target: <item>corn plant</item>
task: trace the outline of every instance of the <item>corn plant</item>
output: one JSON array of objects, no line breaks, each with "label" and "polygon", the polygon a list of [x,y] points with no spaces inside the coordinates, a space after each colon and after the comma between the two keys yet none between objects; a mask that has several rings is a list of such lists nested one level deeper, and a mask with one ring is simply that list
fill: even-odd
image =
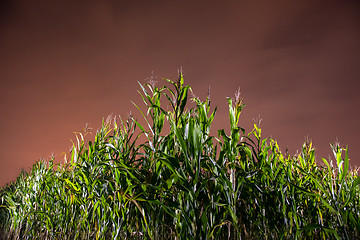
[{"label": "corn plant", "polygon": [[275,140],[263,137],[258,122],[249,133],[239,125],[241,112],[245,106],[239,92],[227,100],[229,111],[229,132],[221,128],[214,137],[211,128],[217,109],[211,107],[210,95],[203,101],[194,95],[190,86],[185,85],[183,75],[181,71],[176,82],[167,78],[164,87],[158,87],[153,79],[148,83],[139,83],[141,97],[146,109],[136,105],[141,118],[136,120],[132,114],[125,120],[119,117],[110,117],[103,121],[92,141],[86,141],[86,132],[75,133],[75,141],[64,163],[54,164],[54,157],[48,162],[43,160],[36,163],[29,172],[23,171],[16,180],[1,189],[0,229],[5,239],[356,239],[360,237],[360,180],[355,170],[351,170],[347,147],[343,148],[338,144],[331,145],[335,160],[315,159],[315,150],[310,141],[305,141],[299,153],[292,156],[283,153]]}]

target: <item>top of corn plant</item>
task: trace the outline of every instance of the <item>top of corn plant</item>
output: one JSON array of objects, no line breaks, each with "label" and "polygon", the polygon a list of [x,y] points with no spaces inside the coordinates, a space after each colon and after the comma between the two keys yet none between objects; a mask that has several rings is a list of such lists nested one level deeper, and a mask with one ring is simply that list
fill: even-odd
[{"label": "top of corn plant", "polygon": [[[238,123],[244,105],[238,91],[234,99],[228,98],[230,130],[228,134],[221,128],[216,136],[212,136],[209,131],[217,109],[211,110],[209,96],[203,101],[196,97],[190,98],[191,86],[185,85],[182,71],[176,81],[166,79],[168,86],[156,87],[155,80],[140,85],[140,94],[147,111],[135,105],[145,121],[140,121],[131,115],[127,120],[109,118],[104,122],[92,141],[86,142],[82,133],[77,133],[68,161],[62,164],[40,161],[33,166],[30,172],[22,172],[15,182],[11,183],[0,191],[0,232],[9,239],[201,239],[353,239],[360,238],[360,178],[349,166],[348,148],[343,148],[336,144],[331,145],[336,162],[322,159],[322,164],[317,163],[312,142],[305,142],[300,153],[293,156],[282,153],[276,141],[262,137],[260,127],[256,124],[248,134]],[[189,99],[195,103],[188,109]]]}]

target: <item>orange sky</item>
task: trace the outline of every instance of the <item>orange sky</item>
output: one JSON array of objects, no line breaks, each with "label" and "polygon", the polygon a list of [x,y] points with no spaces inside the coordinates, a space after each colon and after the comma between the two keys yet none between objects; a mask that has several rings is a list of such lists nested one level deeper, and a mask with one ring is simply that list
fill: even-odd
[{"label": "orange sky", "polygon": [[205,97],[209,84],[211,88],[212,105],[219,107],[214,129],[226,128],[228,123],[225,97],[232,97],[239,86],[247,105],[240,121],[249,131],[254,118],[261,116],[264,135],[276,138],[283,149],[287,146],[292,154],[300,148],[306,135],[314,141],[318,157],[327,157],[330,153],[329,143],[338,138],[342,146],[349,145],[352,166],[360,165],[358,142],[360,116],[359,109],[360,97],[358,93],[360,76],[360,8],[357,1],[316,1],[312,0],[276,1],[257,0],[251,1],[138,1],[104,1],[5,0],[0,3],[0,169],[0,185],[15,179],[22,168],[27,169],[41,157],[47,158],[53,153],[61,160],[60,153],[68,151],[74,136],[72,132],[81,130],[87,122],[95,129],[99,128],[102,118],[112,113],[126,116],[132,110],[136,118],[140,116],[130,101],[140,102],[137,81],[145,82],[152,72],[159,77],[176,77],[178,67],[183,66],[186,81],[200,97]]}]

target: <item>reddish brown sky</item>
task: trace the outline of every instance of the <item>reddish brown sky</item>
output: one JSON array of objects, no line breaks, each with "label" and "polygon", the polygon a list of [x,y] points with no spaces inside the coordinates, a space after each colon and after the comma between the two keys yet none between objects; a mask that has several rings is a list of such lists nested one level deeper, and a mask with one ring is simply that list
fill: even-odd
[{"label": "reddish brown sky", "polygon": [[191,85],[198,95],[204,97],[210,84],[212,101],[219,109],[214,129],[226,128],[228,124],[225,97],[232,96],[239,86],[247,105],[240,121],[249,131],[254,117],[261,116],[264,134],[278,140],[283,149],[287,146],[291,153],[295,153],[307,135],[314,141],[318,157],[327,157],[330,153],[329,143],[338,138],[342,145],[349,145],[352,166],[360,165],[360,151],[357,138],[360,134],[359,92],[360,62],[360,9],[357,1],[316,1],[312,0],[276,1],[126,1],[104,1],[5,0],[0,3],[0,165],[0,186],[13,179],[19,174],[21,168],[27,169],[41,157],[47,158],[53,153],[61,160],[60,153],[68,151],[74,131],[80,131],[87,122],[95,129],[99,128],[102,118],[112,113],[126,116],[131,109],[140,118],[130,100],[139,102],[137,81],[144,81],[152,72],[159,77],[176,77],[178,67],[183,66],[187,83]]}]

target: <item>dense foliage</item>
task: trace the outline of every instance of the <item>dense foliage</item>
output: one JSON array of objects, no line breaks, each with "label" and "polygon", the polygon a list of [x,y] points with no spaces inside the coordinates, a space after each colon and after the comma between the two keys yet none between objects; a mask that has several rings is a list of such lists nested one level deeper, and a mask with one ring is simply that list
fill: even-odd
[{"label": "dense foliage", "polygon": [[181,72],[176,82],[167,79],[170,87],[156,87],[153,80],[144,85],[140,84],[142,98],[146,106],[147,113],[138,108],[144,118],[144,124],[130,116],[126,121],[114,118],[103,121],[102,127],[97,132],[93,141],[85,142],[83,133],[78,133],[68,161],[62,164],[40,161],[34,165],[29,173],[23,172],[16,181],[1,189],[0,223],[4,236],[10,239],[356,239],[360,238],[360,179],[355,172],[349,169],[348,148],[342,148],[337,144],[332,144],[336,165],[322,158],[322,164],[317,164],[311,141],[305,142],[300,153],[293,156],[282,153],[276,141],[272,139],[263,139],[258,124],[254,124],[254,129],[248,133],[237,125],[244,105],[238,93],[234,99],[228,98],[230,127],[229,133],[222,129],[218,131],[218,136],[210,136],[210,129],[216,110],[210,112],[210,98],[203,101],[193,95],[193,103],[188,103],[190,87],[185,85]]}]

